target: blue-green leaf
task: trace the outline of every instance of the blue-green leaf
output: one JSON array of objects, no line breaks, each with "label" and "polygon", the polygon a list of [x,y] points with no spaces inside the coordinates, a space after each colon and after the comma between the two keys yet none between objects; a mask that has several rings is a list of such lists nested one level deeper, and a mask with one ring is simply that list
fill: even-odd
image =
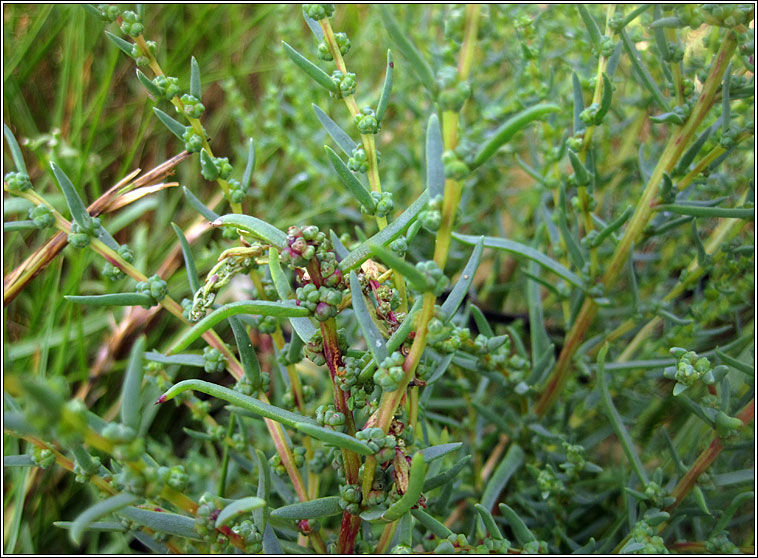
[{"label": "blue-green leaf", "polygon": [[147,90],[156,100],[162,98],[162,93],[160,89],[156,86],[154,82],[150,80],[147,76],[138,69],[137,68],[136,72],[138,79],[143,85]]},{"label": "blue-green leaf", "polygon": [[164,112],[156,107],[154,107],[153,110],[156,115],[167,128],[178,138],[183,141],[184,141],[183,137],[186,131],[186,127]]},{"label": "blue-green leaf", "polygon": [[141,404],[140,394],[143,375],[143,370],[142,361],[146,339],[144,335],[141,335],[134,344],[130,353],[129,361],[123,383],[121,398],[121,420],[123,424],[134,429],[135,431],[139,431]]},{"label": "blue-green leaf", "polygon": [[240,361],[245,375],[252,386],[256,389],[260,387],[260,379],[261,373],[260,364],[253,348],[252,343],[244,325],[240,319],[236,316],[231,316],[228,318],[231,325],[240,356]]},{"label": "blue-green leaf", "polygon": [[339,156],[329,146],[324,146],[326,152],[332,166],[336,172],[341,182],[358,201],[363,206],[372,214],[375,209],[376,205],[368,190],[348,168]]},{"label": "blue-green leaf", "polygon": [[521,545],[537,540],[533,533],[528,528],[521,518],[514,510],[504,503],[500,503],[499,506],[501,513],[505,519],[507,524],[511,527],[516,538]]},{"label": "blue-green leaf", "polygon": [[194,293],[200,289],[200,284],[197,270],[191,248],[183,232],[173,221],[171,224],[179,240],[183,254],[190,290]]},{"label": "blue-green leaf", "polygon": [[73,542],[78,545],[81,541],[81,537],[87,526],[96,520],[106,515],[119,510],[131,504],[139,498],[133,494],[123,493],[108,498],[97,503],[80,514],[74,521],[71,526],[69,534]]},{"label": "blue-green leaf", "polygon": [[307,59],[301,54],[284,41],[281,41],[286,53],[295,64],[317,83],[329,91],[336,92],[337,86],[328,74]]},{"label": "blue-green leaf", "polygon": [[186,516],[168,512],[159,512],[133,507],[127,507],[118,512],[118,514],[130,520],[154,530],[178,537],[196,540],[201,540],[201,538],[194,529],[194,519]]},{"label": "blue-green leaf", "polygon": [[23,173],[28,174],[21,150],[12,132],[8,126],[4,123],[4,134],[10,150],[16,170]]},{"label": "blue-green leaf", "polygon": [[377,5],[386,29],[390,37],[396,44],[403,55],[409,63],[409,68],[430,93],[434,94],[437,90],[432,69],[420,53],[416,47],[409,39],[407,33],[401,30],[396,20],[386,5]]},{"label": "blue-green leaf", "polygon": [[341,149],[348,157],[352,156],[352,152],[357,145],[347,133],[327,115],[321,108],[314,104],[312,106],[315,113],[322,125]]},{"label": "blue-green leaf", "polygon": [[71,213],[73,219],[83,230],[90,230],[92,227],[92,219],[85,205],[73,184],[65,173],[55,163],[51,162],[50,166],[63,193],[68,207]]},{"label": "blue-green leaf", "polygon": [[281,248],[285,247],[287,235],[279,229],[268,223],[252,216],[239,214],[228,214],[220,217],[212,222],[212,226],[231,225],[261,239],[276,247]]},{"label": "blue-green leaf", "polygon": [[145,359],[151,361],[169,365],[191,366],[198,367],[204,367],[205,363],[205,359],[202,355],[192,354],[165,355],[159,352],[150,351],[143,354]]},{"label": "blue-green leaf", "polygon": [[367,345],[377,363],[380,363],[388,357],[388,353],[384,338],[373,320],[365,299],[355,271],[350,271],[350,286],[352,297],[352,303],[356,318],[360,327]]},{"label": "blue-green leaf", "polygon": [[388,48],[387,55],[387,62],[385,79],[381,95],[377,107],[376,114],[376,119],[380,122],[382,121],[387,107],[392,89],[393,82],[394,64],[391,56],[391,52]]},{"label": "blue-green leaf", "polygon": [[201,78],[200,69],[196,59],[193,55],[191,58],[191,64],[190,87],[189,89],[190,95],[194,96],[196,99],[201,100],[202,96],[201,87]]},{"label": "blue-green leaf", "polygon": [[431,200],[432,199],[443,194],[445,181],[444,168],[442,161],[442,156],[444,149],[442,136],[439,119],[436,113],[432,113],[429,118],[426,133],[426,186]]},{"label": "blue-green leaf", "polygon": [[153,306],[153,299],[149,295],[135,292],[131,293],[113,293],[101,295],[80,295],[82,296],[68,295],[64,296],[65,299],[79,304],[87,304],[93,306]]},{"label": "blue-green leaf", "polygon": [[484,241],[484,237],[480,237],[476,244],[472,253],[457,282],[441,307],[446,322],[448,322],[453,316],[466,296],[469,288],[474,279],[474,275],[479,265],[483,251]]},{"label": "blue-green leaf", "polygon": [[394,521],[399,519],[413,507],[417,504],[422,491],[427,468],[423,456],[422,452],[416,452],[413,457],[411,464],[408,485],[406,491],[400,499],[389,507],[383,515],[383,519],[390,521]]},{"label": "blue-green leaf", "polygon": [[256,158],[256,152],[253,138],[250,138],[248,144],[248,155],[245,169],[243,175],[241,185],[243,190],[247,191],[251,184]]},{"label": "blue-green leaf", "polygon": [[183,190],[184,194],[191,206],[210,222],[212,222],[219,218],[219,215],[210,209],[206,206],[184,185]]},{"label": "blue-green leaf", "polygon": [[246,497],[234,501],[223,508],[216,519],[215,526],[217,528],[224,526],[234,519],[241,515],[264,506],[266,502],[260,498],[254,497]]},{"label": "blue-green leaf", "polygon": [[339,504],[341,499],[338,495],[329,497],[324,497],[309,501],[286,505],[272,511],[270,515],[272,517],[293,520],[312,519],[334,515],[342,513],[342,510]]},{"label": "blue-green leaf", "polygon": [[105,30],[106,37],[110,40],[124,53],[131,58],[132,56],[132,48],[133,44]]}]

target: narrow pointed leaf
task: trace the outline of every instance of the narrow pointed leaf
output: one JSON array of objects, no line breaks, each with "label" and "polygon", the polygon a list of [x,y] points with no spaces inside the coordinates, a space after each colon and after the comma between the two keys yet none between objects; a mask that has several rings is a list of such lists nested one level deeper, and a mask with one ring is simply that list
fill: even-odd
[{"label": "narrow pointed leaf", "polygon": [[[92,15],[99,19],[102,19],[102,12],[96,7],[92,4],[81,4],[81,7],[91,15]],[[66,522],[56,522],[59,523],[68,523]]]},{"label": "narrow pointed leaf", "polygon": [[212,222],[219,218],[219,215],[210,209],[206,206],[184,185],[183,190],[184,194],[190,204],[199,213],[209,221]]},{"label": "narrow pointed leaf", "polygon": [[[529,327],[531,339],[532,358],[532,362],[536,362],[539,355],[543,354],[551,343],[545,327],[542,299],[539,287],[533,281],[527,282],[527,302],[529,317]],[[536,262],[529,262],[528,269],[534,276],[539,276],[539,269]]]},{"label": "narrow pointed leaf", "polygon": [[409,68],[430,93],[436,93],[436,84],[432,70],[430,66],[422,56],[416,47],[409,39],[407,33],[400,29],[398,23],[386,5],[378,5],[379,10],[385,27],[390,37],[396,44],[398,48],[408,62]]},{"label": "narrow pointed leaf", "polygon": [[494,519],[488,509],[484,508],[481,504],[478,503],[473,506],[479,514],[490,537],[496,540],[503,540],[503,537]]},{"label": "narrow pointed leaf", "polygon": [[286,243],[286,234],[272,225],[255,217],[239,214],[228,214],[220,217],[211,223],[213,226],[232,225],[279,248],[283,248]]},{"label": "narrow pointed leaf", "polygon": [[339,156],[329,146],[324,146],[326,152],[332,166],[336,172],[341,182],[356,199],[372,213],[375,209],[376,205],[370,193],[352,172],[348,168]]},{"label": "narrow pointed leaf", "polygon": [[600,106],[595,118],[595,123],[599,124],[608,112],[611,106],[613,94],[613,87],[612,82],[607,73],[603,72],[603,91]]},{"label": "narrow pointed leaf", "polygon": [[394,69],[394,63],[391,54],[391,50],[388,49],[387,54],[387,63],[384,83],[381,95],[377,107],[376,114],[376,119],[380,122],[382,121],[388,104],[392,89]]},{"label": "narrow pointed leaf", "polygon": [[124,53],[131,58],[132,56],[132,48],[133,44],[105,30],[106,37],[110,40]]},{"label": "narrow pointed leaf", "polygon": [[10,150],[16,170],[23,173],[28,174],[21,150],[16,140],[14,135],[8,126],[5,123],[3,126],[4,130],[4,134]]},{"label": "narrow pointed leaf", "polygon": [[360,266],[370,255],[369,247],[373,245],[385,246],[404,232],[425,206],[428,200],[428,192],[424,191],[407,209],[396,218],[386,227],[373,236],[363,242],[353,250],[340,262],[339,267],[341,271],[345,272]]},{"label": "narrow pointed leaf", "polygon": [[153,300],[149,295],[133,292],[135,293],[115,293],[100,295],[83,295],[79,296],[69,295],[64,296],[65,299],[75,303],[96,306],[153,306]]},{"label": "narrow pointed leaf", "polygon": [[347,249],[342,243],[339,238],[334,231],[335,230],[330,230],[330,238],[334,249],[338,259],[340,261],[346,257],[348,253]]},{"label": "narrow pointed leaf", "polygon": [[365,299],[355,271],[350,271],[350,285],[353,309],[367,345],[377,363],[380,363],[388,357],[388,353],[384,338],[373,320]]},{"label": "narrow pointed leaf", "polygon": [[[127,530],[120,522],[110,521],[104,521],[102,522],[91,522],[85,529],[86,532],[126,532]],[[56,521],[52,524],[59,528],[70,530],[74,522],[64,521]]]},{"label": "narrow pointed leaf", "polygon": [[396,521],[416,505],[421,494],[427,469],[422,452],[417,452],[412,459],[407,490],[399,500],[390,506],[388,510],[383,514],[383,518],[388,521]]},{"label": "narrow pointed leaf", "polygon": [[283,550],[281,544],[276,535],[270,523],[267,523],[263,534],[263,549],[265,554],[283,555]]},{"label": "narrow pointed leaf", "polygon": [[143,376],[143,370],[142,361],[146,339],[142,334],[134,344],[132,348],[123,384],[121,398],[121,420],[123,424],[134,429],[135,431],[139,431],[141,404],[141,387]]},{"label": "narrow pointed leaf", "polygon": [[162,98],[162,93],[160,89],[143,73],[137,68],[136,72],[138,79],[147,90],[156,100]]},{"label": "narrow pointed leaf", "polygon": [[599,231],[597,236],[592,243],[593,247],[599,246],[602,242],[614,232],[620,229],[633,212],[633,206],[629,205],[620,215],[605,227]]},{"label": "narrow pointed leaf", "polygon": [[311,62],[287,43],[284,41],[281,41],[286,53],[295,64],[317,83],[329,91],[336,92],[338,87],[332,80],[330,76],[320,68]]},{"label": "narrow pointed leaf", "polygon": [[357,145],[348,134],[325,113],[321,108],[314,104],[312,106],[317,117],[328,133],[341,149],[348,157],[352,156],[352,152]]},{"label": "narrow pointed leaf", "polygon": [[655,208],[660,211],[666,211],[682,215],[698,217],[708,217],[729,218],[754,220],[755,214],[755,209],[751,208],[731,208],[709,207],[679,204],[661,204]]},{"label": "narrow pointed leaf", "polygon": [[25,454],[21,455],[13,455],[3,456],[3,467],[32,467],[37,466],[37,463],[31,458],[34,457],[30,454]]},{"label": "narrow pointed leaf", "polygon": [[499,495],[505,487],[512,476],[524,464],[525,452],[517,445],[512,442],[502,460],[490,478],[485,489],[481,499],[481,505],[486,509],[491,509],[498,500]]},{"label": "narrow pointed leaf", "polygon": [[215,527],[218,528],[228,524],[232,520],[255,509],[261,508],[265,505],[265,501],[256,497],[246,497],[235,501],[227,505],[222,509],[217,518],[215,523]]},{"label": "narrow pointed leaf", "polygon": [[353,451],[362,455],[373,455],[374,451],[364,442],[346,434],[339,432],[333,431],[327,428],[311,423],[302,422],[294,425],[293,428],[323,442],[340,448]]},{"label": "narrow pointed leaf", "polygon": [[583,94],[580,82],[576,72],[572,72],[573,101],[573,114],[574,134],[584,129],[586,124],[581,120],[580,115],[584,109],[584,101]]},{"label": "narrow pointed leaf", "polygon": [[4,232],[9,232],[27,230],[38,229],[37,225],[35,224],[33,220],[22,220],[24,221],[19,221],[3,222],[3,228]]},{"label": "narrow pointed leaf", "polygon": [[239,314],[251,314],[265,316],[274,316],[279,318],[308,316],[309,312],[306,308],[299,307],[292,303],[264,301],[239,301],[227,304],[213,311],[198,322],[177,341],[170,352],[175,353],[186,348],[203,334],[217,324],[231,316]]},{"label": "narrow pointed leaf", "polygon": [[581,17],[584,22],[589,34],[592,43],[595,48],[599,48],[601,37],[601,33],[597,23],[587,9],[585,5],[581,4],[577,4],[577,8]]},{"label": "narrow pointed leaf", "polygon": [[73,184],[65,173],[55,163],[51,162],[50,165],[66,200],[67,205],[71,213],[73,219],[82,229],[89,230],[92,226],[92,220],[87,210],[85,205]]},{"label": "narrow pointed leaf", "polygon": [[149,361],[161,363],[161,364],[187,366],[202,367],[205,365],[205,360],[202,355],[192,354],[180,354],[168,356],[162,353],[153,351],[144,352],[144,358]]},{"label": "narrow pointed leaf", "polygon": [[450,453],[459,449],[463,445],[462,442],[454,442],[452,443],[446,443],[428,447],[421,450],[416,453],[422,453],[424,460],[427,464]]},{"label": "narrow pointed leaf", "polygon": [[442,358],[433,372],[430,376],[426,381],[427,385],[429,385],[435,382],[445,373],[449,366],[455,356],[455,353],[450,353]]},{"label": "narrow pointed leaf", "polygon": [[[540,252],[530,247],[515,241],[492,237],[485,237],[484,246],[504,251],[536,262],[544,268],[556,274],[575,286],[584,289],[585,287],[582,279],[559,263],[546,256]],[[474,245],[480,237],[464,235],[453,233],[453,237],[466,244]]]},{"label": "narrow pointed leaf", "polygon": [[405,278],[413,289],[420,292],[427,290],[427,283],[424,274],[411,264],[402,258],[382,246],[370,245],[369,250],[372,255],[382,260],[386,265],[390,267]]},{"label": "narrow pointed leaf", "polygon": [[474,278],[475,273],[479,265],[483,251],[484,241],[484,237],[479,237],[474,249],[456,284],[441,307],[446,323],[451,319],[468,293],[469,288]]},{"label": "narrow pointed leaf", "polygon": [[236,316],[230,316],[229,320],[235,339],[244,373],[252,386],[257,390],[261,384],[261,373],[260,364],[253,348],[251,340],[242,321]]},{"label": "narrow pointed leaf", "polygon": [[190,289],[192,293],[196,293],[200,288],[200,284],[197,270],[191,248],[183,232],[173,221],[171,224],[179,240],[183,255]]},{"label": "narrow pointed leaf", "polygon": [[482,147],[478,153],[470,166],[473,169],[479,166],[495,153],[498,149],[509,141],[516,133],[524,128],[533,121],[538,119],[547,114],[561,111],[560,106],[553,104],[540,104],[528,108],[506,121]]},{"label": "narrow pointed leaf", "polygon": [[441,539],[445,539],[454,534],[445,525],[421,509],[420,508],[411,510],[412,516],[428,530]]},{"label": "narrow pointed leaf", "polygon": [[69,533],[72,540],[76,545],[80,544],[82,535],[87,526],[96,520],[106,515],[119,510],[135,502],[139,497],[126,493],[122,493],[108,498],[97,503],[80,514],[73,522]]},{"label": "narrow pointed leaf", "polygon": [[671,111],[662,93],[655,82],[650,73],[644,64],[634,44],[629,37],[626,30],[621,30],[621,36],[624,47],[628,54],[633,66],[637,71],[645,86],[650,92],[660,107],[666,112]]},{"label": "narrow pointed leaf", "polygon": [[334,515],[342,513],[342,510],[339,504],[341,499],[338,495],[330,497],[324,497],[309,501],[286,505],[272,511],[270,515],[272,517],[291,520],[312,519]]},{"label": "narrow pointed leaf", "polygon": [[185,380],[174,385],[159,398],[158,403],[163,403],[186,391],[191,390],[199,391],[225,401],[259,416],[273,420],[291,428],[295,428],[304,424],[314,426],[321,429],[312,419],[260,401],[256,398],[244,395],[232,389],[200,380]]},{"label": "narrow pointed leaf", "polygon": [[[272,247],[269,251],[269,268],[272,280],[279,296],[284,301],[293,297],[293,293],[292,288],[280,265],[278,251]],[[309,318],[295,317],[289,319],[290,323],[300,339],[306,343],[314,336],[317,330],[311,322]]]},{"label": "narrow pointed leaf", "polygon": [[128,507],[119,511],[118,514],[132,521],[150,528],[155,531],[163,532],[175,536],[195,540],[202,540],[193,527],[195,523],[193,518],[169,512],[160,512],[143,509],[135,507]]},{"label": "narrow pointed leaf", "polygon": [[167,114],[156,107],[154,107],[153,110],[156,115],[167,128],[178,138],[183,141],[183,137],[185,132],[187,128],[176,120]]},{"label": "narrow pointed leaf", "polygon": [[500,503],[499,506],[502,516],[505,518],[506,522],[511,528],[516,538],[521,545],[537,540],[533,533],[528,528],[521,518],[514,510],[504,503]]},{"label": "narrow pointed leaf", "polygon": [[697,138],[693,143],[691,147],[688,148],[680,158],[676,166],[672,172],[673,177],[685,174],[686,170],[700,151],[709,138],[711,134],[715,129],[718,123],[718,122],[706,128]]},{"label": "narrow pointed leaf", "polygon": [[439,119],[436,113],[432,113],[429,118],[426,133],[426,184],[427,190],[431,199],[443,194],[445,181],[444,168],[442,161],[442,157],[444,148]]},{"label": "narrow pointed leaf", "polygon": [[303,17],[319,43],[324,40],[323,31],[317,21],[307,16],[303,10]]},{"label": "narrow pointed leaf", "polygon": [[190,90],[189,88],[190,95],[194,96],[196,99],[201,100],[202,96],[201,85],[201,78],[200,69],[197,61],[194,56],[191,56],[191,63]]},{"label": "narrow pointed leaf", "polygon": [[253,138],[250,138],[248,142],[248,155],[245,169],[243,174],[241,186],[246,191],[251,185],[256,158],[256,152]]},{"label": "narrow pointed leaf", "polygon": [[489,337],[493,337],[494,333],[489,324],[481,309],[477,305],[470,304],[469,306],[472,318],[473,317],[479,332]]},{"label": "narrow pointed leaf", "polygon": [[590,181],[590,174],[576,153],[569,148],[568,153],[570,162],[573,169],[577,185],[582,186],[586,186]]},{"label": "narrow pointed leaf", "polygon": [[[257,497],[267,503],[270,496],[270,471],[268,461],[262,451],[256,448],[255,453],[258,463],[258,484],[256,492]],[[266,505],[262,508],[254,509],[252,513],[254,523],[260,532],[265,529]]]},{"label": "narrow pointed leaf", "polygon": [[729,355],[716,348],[715,353],[722,362],[728,365],[751,378],[755,376],[755,371],[753,367]]}]

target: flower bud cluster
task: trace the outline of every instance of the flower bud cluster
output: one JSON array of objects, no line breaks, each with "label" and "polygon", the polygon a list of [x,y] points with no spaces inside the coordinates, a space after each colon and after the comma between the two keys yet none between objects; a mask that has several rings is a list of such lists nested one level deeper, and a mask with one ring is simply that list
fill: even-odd
[{"label": "flower bud cluster", "polygon": [[217,348],[206,346],[203,351],[204,365],[204,370],[208,373],[215,373],[224,371],[226,367],[226,360],[222,353]]},{"label": "flower bud cluster", "polygon": [[138,293],[147,295],[152,299],[152,303],[149,305],[143,305],[144,308],[149,308],[157,304],[164,299],[167,294],[167,288],[166,281],[161,278],[156,274],[152,276],[145,281],[138,282],[136,285],[136,290]]},{"label": "flower bud cluster", "polygon": [[354,94],[356,90],[356,83],[355,74],[350,72],[344,73],[339,70],[334,70],[331,75],[331,78],[337,88],[336,92],[330,92],[331,95],[338,98],[346,97]]},{"label": "flower bud cluster", "polygon": [[334,12],[335,8],[333,4],[303,4],[302,9],[304,14],[311,19],[318,21],[332,16]]},{"label": "flower bud cluster", "polygon": [[10,190],[25,191],[31,188],[32,184],[27,173],[18,171],[8,173],[4,176],[4,180]]},{"label": "flower bud cluster", "polygon": [[121,13],[122,23],[120,28],[123,33],[135,38],[141,35],[144,31],[144,27],[138,14],[132,11],[126,10]]},{"label": "flower bud cluster", "polygon": [[378,217],[386,217],[393,211],[394,207],[393,196],[391,192],[385,192],[371,192],[370,194],[374,202],[375,207],[373,212],[364,206],[361,206],[361,213],[369,215],[374,215]]},{"label": "flower bud cluster", "polygon": [[[102,267],[102,275],[112,281],[123,279],[125,277],[125,273],[120,269],[107,260]],[[129,263],[134,263],[134,252],[125,244],[118,247],[117,252],[122,259]]]},{"label": "flower bud cluster", "polygon": [[29,219],[33,221],[34,225],[39,229],[43,229],[51,227],[55,224],[55,218],[51,209],[46,204],[41,204],[27,210]]},{"label": "flower bud cluster", "polygon": [[[348,53],[351,47],[351,42],[345,33],[339,32],[334,35],[337,44],[341,55],[344,56]],[[318,45],[318,58],[325,61],[332,61],[333,57],[326,41],[321,41]]]},{"label": "flower bud cluster", "polygon": [[96,236],[96,232],[100,225],[100,219],[93,217],[91,220],[89,228],[85,228],[81,226],[76,222],[71,222],[71,230],[68,236],[68,243],[77,248],[84,248],[89,245],[92,237]]},{"label": "flower bud cluster", "polygon": [[405,360],[403,356],[399,351],[395,351],[391,355],[384,359],[375,372],[373,378],[375,384],[381,386],[383,390],[389,392],[397,390],[399,388],[404,376],[404,371],[402,366]]}]

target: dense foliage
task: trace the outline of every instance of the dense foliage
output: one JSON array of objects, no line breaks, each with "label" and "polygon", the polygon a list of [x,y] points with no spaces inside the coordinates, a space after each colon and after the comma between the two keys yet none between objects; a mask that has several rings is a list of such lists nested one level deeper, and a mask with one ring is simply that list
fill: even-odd
[{"label": "dense foliage", "polygon": [[13,5],[4,5],[4,369],[4,548],[6,552],[339,553],[754,553],[754,64],[753,5],[217,5]]}]

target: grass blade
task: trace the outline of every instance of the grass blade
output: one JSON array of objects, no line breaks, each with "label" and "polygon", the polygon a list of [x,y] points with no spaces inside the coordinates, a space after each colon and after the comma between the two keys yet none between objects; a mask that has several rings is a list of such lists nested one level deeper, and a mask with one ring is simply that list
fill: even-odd
[{"label": "grass blade", "polygon": [[442,157],[444,148],[439,119],[436,113],[432,113],[429,118],[426,133],[426,185],[430,199],[443,195],[445,179]]},{"label": "grass blade", "polygon": [[533,121],[538,119],[547,114],[561,111],[560,106],[553,104],[540,104],[528,108],[512,117],[502,125],[488,141],[483,145],[470,166],[472,170],[483,163],[496,152],[499,148],[505,144],[519,131]]},{"label": "grass blade", "polygon": [[198,322],[177,341],[169,353],[175,353],[186,348],[203,334],[217,324],[231,316],[239,314],[250,314],[266,316],[274,316],[279,318],[290,317],[304,317],[310,313],[307,309],[290,303],[266,301],[240,301],[227,304],[213,311]]},{"label": "grass blade", "polygon": [[357,320],[369,349],[373,356],[375,361],[379,364],[388,357],[388,351],[383,337],[377,326],[373,320],[362,291],[359,281],[355,272],[351,270],[350,275],[350,288],[352,296],[352,304]]}]

